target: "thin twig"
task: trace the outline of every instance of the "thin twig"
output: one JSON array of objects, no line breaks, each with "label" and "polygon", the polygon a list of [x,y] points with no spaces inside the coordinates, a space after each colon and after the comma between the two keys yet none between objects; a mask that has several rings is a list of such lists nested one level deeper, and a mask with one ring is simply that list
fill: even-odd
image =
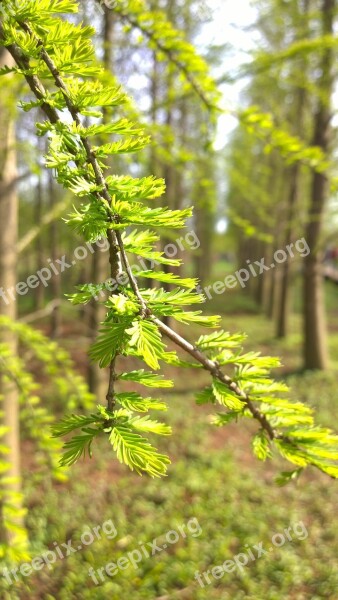
[{"label": "thin twig", "polygon": [[121,254],[122,260],[132,288],[140,304],[142,310],[141,311],[142,316],[145,317],[150,316],[151,312],[143,298],[140,292],[136,279],[133,274],[124,246],[122,237],[119,231],[117,231],[116,234]]},{"label": "thin twig", "polygon": [[38,320],[50,315],[55,309],[56,308],[60,306],[62,302],[60,299],[55,299],[50,302],[42,309],[30,314],[23,317],[19,319],[19,322],[24,323],[30,323]]},{"label": "thin twig", "polygon": [[254,418],[259,421],[262,427],[268,434],[270,439],[273,440],[278,436],[265,416],[258,410],[245,392],[228,376],[223,373],[217,363],[209,359],[197,348],[158,319],[154,317],[151,317],[161,331],[178,346],[184,350],[198,362],[215,378],[219,380],[223,383],[241,399],[247,406]]},{"label": "thin twig", "polygon": [[138,29],[151,41],[156,45],[158,49],[166,55],[169,59],[184,75],[186,79],[204,104],[208,111],[216,110],[220,110],[219,108],[211,103],[189,70],[175,55],[172,51],[155,38],[149,30],[137,21],[134,20],[130,15],[126,14],[119,10],[115,11],[120,15],[120,17],[133,27]]}]

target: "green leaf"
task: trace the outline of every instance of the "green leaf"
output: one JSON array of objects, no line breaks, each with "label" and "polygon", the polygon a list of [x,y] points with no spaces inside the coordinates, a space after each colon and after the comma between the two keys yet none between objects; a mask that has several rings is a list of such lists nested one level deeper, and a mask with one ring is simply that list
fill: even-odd
[{"label": "green leaf", "polygon": [[226,425],[231,422],[235,421],[237,422],[239,417],[242,416],[248,416],[248,417],[252,416],[251,413],[248,414],[237,411],[230,411],[226,413],[219,413],[216,415],[212,417],[212,424],[219,427]]},{"label": "green leaf", "polygon": [[136,348],[137,352],[152,369],[159,369],[159,361],[165,349],[165,346],[162,341],[160,332],[155,324],[145,320],[135,320],[130,328],[126,332],[131,338],[129,341],[129,346]]},{"label": "green leaf", "polygon": [[101,421],[99,415],[94,415],[94,414],[87,416],[83,415],[79,415],[71,414],[73,415],[68,415],[58,422],[52,425],[51,428],[53,437],[58,437],[63,436],[77,429],[93,424],[97,424]]},{"label": "green leaf", "polygon": [[246,334],[235,333],[237,334],[231,334],[222,330],[220,330],[208,335],[202,335],[198,340],[196,344],[199,349],[203,350],[207,350],[217,348],[235,348],[241,345],[246,338]]},{"label": "green leaf", "polygon": [[301,467],[307,466],[308,462],[305,452],[299,449],[286,441],[282,440],[276,439],[275,444],[279,451],[281,455],[289,461]]},{"label": "green leaf", "polygon": [[[87,127],[73,123],[71,127],[73,132],[84,137],[93,137],[111,134],[128,135],[142,135],[144,131],[143,127],[125,118],[122,118],[117,121],[104,124],[94,124]],[[130,176],[112,176],[110,180],[111,184],[116,180],[121,182],[125,180],[134,180]]]},{"label": "green leaf", "polygon": [[92,360],[99,362],[100,367],[107,367],[115,356],[118,353],[122,351],[126,342],[126,334],[128,334],[128,327],[130,326],[131,320],[127,319],[121,322],[112,322],[112,321],[104,323],[100,330],[96,341],[92,346],[89,353]]},{"label": "green leaf", "polygon": [[92,148],[97,158],[105,158],[111,155],[116,154],[137,152],[149,145],[150,141],[150,137],[136,137],[130,138],[116,142],[105,144],[101,146]]},{"label": "green leaf", "polygon": [[[109,191],[111,194],[121,200],[129,200],[138,199],[147,200],[160,197],[165,192],[165,184],[164,179],[159,179],[152,176],[146,177],[139,179],[128,176],[123,176],[113,175],[106,178]],[[142,205],[139,206],[146,211]]]},{"label": "green leaf", "polygon": [[175,289],[171,291],[164,290],[163,287],[159,289],[152,289],[142,290],[142,295],[145,300],[152,308],[156,308],[157,305],[162,305],[163,303],[171,305],[176,305],[180,307],[186,305],[190,305],[194,304],[203,303],[204,299],[203,295],[195,293],[185,289]]},{"label": "green leaf", "polygon": [[126,102],[128,98],[120,86],[104,86],[99,82],[91,81],[83,81],[72,79],[74,80],[68,82],[68,88],[70,97],[74,105],[76,105],[79,110],[90,107],[118,106]]},{"label": "green leaf", "polygon": [[256,457],[260,460],[264,461],[271,456],[270,443],[264,430],[259,430],[254,437],[252,443],[253,451]]},{"label": "green leaf", "polygon": [[[192,216],[192,208],[181,210],[170,210],[166,208],[150,208],[139,203],[119,200],[119,196],[110,185],[109,190],[114,199],[114,193],[116,198],[112,203],[112,208],[119,217],[120,221],[124,226],[137,225],[157,227],[176,228],[180,229],[186,225],[186,220]],[[130,193],[136,195],[137,191],[130,185]],[[140,191],[139,198],[143,197]]]},{"label": "green leaf", "polygon": [[201,405],[209,403],[215,404],[215,396],[211,387],[208,387],[203,390],[197,393],[196,396],[196,404]]},{"label": "green leaf", "polygon": [[79,9],[78,3],[74,0],[40,0],[37,2],[31,0],[23,3],[11,2],[10,5],[10,14],[19,20],[42,21],[54,13],[77,13]]},{"label": "green leaf", "polygon": [[338,466],[333,464],[324,463],[317,461],[312,461],[312,464],[315,466],[324,473],[337,480],[338,476]]},{"label": "green leaf", "polygon": [[179,276],[172,273],[167,273],[148,270],[146,271],[142,271],[138,272],[137,277],[143,277],[151,279],[155,279],[158,281],[166,283],[170,283],[191,289],[195,288],[197,284],[197,280],[190,278],[180,278]]},{"label": "green leaf", "polygon": [[152,477],[160,477],[166,474],[167,466],[170,462],[168,457],[159,453],[144,437],[134,431],[130,425],[127,423],[123,425],[116,424],[112,430],[109,438],[114,450],[117,454],[117,457],[120,462],[126,464],[131,470],[135,470],[140,475],[147,473]]},{"label": "green leaf", "polygon": [[147,416],[141,417],[137,416],[129,419],[128,424],[134,429],[138,431],[145,432],[153,433],[159,435],[171,435],[172,431],[170,426],[151,419]]},{"label": "green leaf", "polygon": [[261,356],[259,352],[249,352],[245,354],[241,354],[239,351],[234,354],[233,355],[230,351],[227,355],[227,351],[223,351],[220,355],[218,355],[217,359],[220,364],[233,364],[240,365],[249,366],[253,367],[257,369],[271,369],[280,367],[281,365],[280,359],[277,357]]},{"label": "green leaf", "polygon": [[107,307],[111,309],[114,314],[119,315],[136,315],[139,311],[139,307],[136,302],[133,301],[129,298],[122,294],[117,294],[110,297],[109,298],[107,303]]},{"label": "green leaf", "polygon": [[[102,187],[93,182],[89,181],[88,182],[88,178],[78,176],[74,176],[73,178],[63,183],[67,183],[67,186],[73,194],[80,196],[78,197],[86,196],[94,192],[102,190]],[[106,227],[107,229],[107,224]]]},{"label": "green leaf", "polygon": [[236,410],[241,411],[245,407],[245,403],[238,397],[236,393],[229,389],[229,387],[214,377],[212,386],[213,392],[215,396],[219,403],[225,406],[231,410]]},{"label": "green leaf", "polygon": [[221,320],[221,317],[217,315],[210,316],[208,315],[203,315],[202,311],[183,311],[185,312],[178,311],[174,311],[172,314],[175,319],[180,322],[188,324],[192,322],[198,325],[206,327],[214,328],[218,327]]},{"label": "green leaf", "polygon": [[10,67],[6,65],[0,68],[0,76],[9,74],[14,73],[18,73],[23,72],[17,67]]},{"label": "green leaf", "polygon": [[74,206],[74,212],[68,215],[70,216],[64,221],[77,233],[83,236],[88,242],[96,242],[98,239],[106,237],[108,225],[107,220],[107,213],[105,210],[103,205],[96,202],[95,203],[91,202],[86,205],[82,205],[78,211]]},{"label": "green leaf", "polygon": [[70,466],[76,462],[82,457],[85,457],[87,453],[92,458],[91,446],[94,439],[100,432],[99,430],[95,430],[88,428],[84,428],[82,435],[75,436],[68,441],[64,445],[64,449],[65,451],[60,461],[60,466]]},{"label": "green leaf", "polygon": [[151,372],[148,372],[143,369],[133,371],[119,375],[118,379],[128,381],[133,381],[141,384],[148,387],[155,388],[168,388],[173,387],[173,382],[169,380],[162,379],[162,376],[156,374]]},{"label": "green leaf", "polygon": [[280,473],[275,479],[276,484],[281,487],[289,483],[294,480],[298,479],[298,478],[303,471],[303,468],[298,468],[298,469],[290,471],[285,471]]},{"label": "green leaf", "polygon": [[154,410],[167,411],[167,405],[163,402],[150,398],[144,398],[138,394],[134,392],[127,392],[125,393],[117,393],[115,396],[117,402],[124,408],[130,411],[143,412],[147,412],[150,410]]},{"label": "green leaf", "polygon": [[73,305],[88,304],[92,299],[99,297],[102,291],[106,290],[105,284],[84,284],[76,287],[79,291],[73,294],[64,294]]}]

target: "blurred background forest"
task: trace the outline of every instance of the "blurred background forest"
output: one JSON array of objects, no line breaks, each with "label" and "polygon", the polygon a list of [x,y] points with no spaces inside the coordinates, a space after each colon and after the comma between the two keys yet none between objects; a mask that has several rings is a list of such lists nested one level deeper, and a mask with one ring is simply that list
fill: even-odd
[{"label": "blurred background forest", "polygon": [[[250,426],[215,429],[208,424],[208,406],[196,407],[192,396],[204,385],[207,375],[187,372],[173,390],[162,390],[172,410],[167,418],[175,433],[161,445],[174,459],[167,478],[161,483],[127,472],[103,446],[92,460],[82,461],[65,474],[58,467],[59,445],[49,434],[49,424],[66,411],[91,410],[106,393],[107,374],[89,361],[87,352],[104,317],[104,306],[95,300],[80,308],[71,305],[65,296],[81,283],[105,281],[109,277],[106,246],[86,246],[65,224],[74,200],[44,167],[45,139],[36,135],[35,122],[44,120],[38,109],[28,114],[18,108],[18,98],[25,99],[29,92],[21,79],[5,76],[1,80],[0,113],[0,320],[2,353],[9,345],[17,358],[11,362],[17,382],[2,377],[3,423],[0,434],[10,450],[10,470],[5,468],[0,499],[5,507],[10,492],[16,503],[16,517],[7,512],[7,532],[1,536],[2,555],[8,560],[25,560],[28,535],[34,557],[90,528],[111,518],[119,531],[115,540],[102,539],[47,568],[10,582],[0,575],[0,592],[5,599],[134,598],[147,600],[204,599],[300,600],[338,597],[336,483],[312,470],[298,483],[280,489],[274,481],[279,466],[259,463],[250,453]],[[246,332],[248,349],[283,357],[282,377],[291,385],[292,396],[316,408],[323,426],[337,421],[338,343],[338,186],[337,143],[338,5],[332,0],[147,0],[143,19],[131,8],[122,13],[96,1],[80,2],[80,13],[72,18],[96,26],[96,54],[106,67],[106,82],[120,82],[133,99],[122,113],[142,123],[153,143],[136,156],[122,153],[112,166],[114,173],[165,177],[167,187],[163,203],[174,210],[194,205],[194,217],[183,232],[161,231],[161,250],[184,261],[181,268],[167,268],[180,275],[197,277],[205,295],[204,312],[222,314],[224,330]],[[186,537],[165,551],[96,584],[87,572],[92,566],[95,570],[196,516],[203,531],[199,537]],[[202,587],[196,582],[195,571],[203,572],[262,540],[268,546],[272,535],[300,520],[307,526],[307,540],[293,540],[244,568]],[[196,64],[203,86],[149,35],[152,11],[161,10],[207,62],[209,74]],[[9,65],[8,55],[1,51],[0,66]],[[167,375],[175,379],[175,367],[166,367]],[[191,337],[200,331],[193,326]],[[23,484],[11,483],[12,476]]]}]

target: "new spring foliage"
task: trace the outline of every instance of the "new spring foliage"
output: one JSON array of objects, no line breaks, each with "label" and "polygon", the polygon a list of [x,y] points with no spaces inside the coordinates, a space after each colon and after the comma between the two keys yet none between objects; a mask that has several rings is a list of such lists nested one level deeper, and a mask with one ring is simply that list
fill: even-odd
[{"label": "new spring foliage", "polygon": [[[90,38],[94,32],[92,28],[64,20],[62,13],[77,13],[77,3],[72,0],[32,0],[21,2],[6,0],[0,31],[0,41],[16,59],[17,68],[2,70],[6,76],[12,71],[25,77],[34,97],[32,101],[20,102],[24,111],[41,107],[48,119],[37,125],[38,135],[48,135],[49,147],[45,165],[54,170],[59,183],[72,192],[78,200],[68,218],[68,225],[87,241],[94,242],[102,236],[109,237],[111,273],[116,275],[122,263],[129,276],[105,302],[106,316],[90,353],[92,359],[111,372],[106,406],[101,399],[96,411],[89,415],[66,415],[53,429],[53,436],[73,435],[65,443],[61,465],[71,465],[87,453],[91,455],[93,443],[98,436],[105,436],[119,460],[140,474],[147,473],[154,477],[164,475],[170,460],[149,441],[152,435],[170,435],[170,427],[150,415],[167,409],[160,398],[123,391],[123,382],[135,382],[156,391],[174,385],[159,374],[162,363],[167,363],[182,368],[205,368],[211,375],[210,385],[198,394],[197,403],[210,403],[216,410],[214,422],[219,426],[245,418],[254,419],[260,426],[252,441],[253,452],[260,460],[267,460],[275,451],[295,466],[281,478],[284,482],[293,477],[309,464],[334,477],[338,477],[338,438],[329,430],[315,425],[311,408],[287,398],[288,386],[271,378],[270,370],[279,366],[279,359],[241,350],[245,336],[218,330],[219,317],[206,316],[191,307],[204,301],[195,291],[197,281],[158,271],[144,271],[138,274],[143,278],[175,284],[174,290],[139,288],[127,256],[135,254],[177,267],[178,261],[169,259],[154,250],[158,237],[157,228],[181,228],[192,213],[191,209],[173,211],[154,203],[165,191],[165,182],[152,176],[137,179],[128,175],[120,176],[109,173],[108,161],[116,155],[140,151],[150,142],[140,126],[124,117],[104,122],[102,108],[109,107],[120,111],[127,98],[121,87],[100,84],[101,67],[97,60]],[[184,75],[191,71],[186,83],[201,96],[209,98],[213,89],[207,71],[193,50],[171,26],[157,26],[152,13],[141,14],[138,2],[129,3],[117,2],[116,14],[143,30]],[[194,346],[161,324],[161,318],[167,315],[184,324],[193,323],[216,330],[199,338]],[[93,294],[94,284],[82,285],[70,298],[73,304],[87,303]],[[124,356],[135,356],[141,363],[139,369],[129,372],[123,370]],[[163,333],[189,354],[189,360],[184,360],[176,351],[168,350]]]}]

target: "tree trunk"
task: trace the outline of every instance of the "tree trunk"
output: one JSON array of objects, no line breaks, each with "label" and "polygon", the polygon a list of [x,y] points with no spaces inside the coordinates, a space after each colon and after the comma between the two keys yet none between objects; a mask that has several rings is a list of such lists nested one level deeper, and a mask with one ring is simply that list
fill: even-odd
[{"label": "tree trunk", "polygon": [[206,155],[203,161],[199,161],[197,164],[198,173],[196,175],[196,183],[193,188],[194,222],[194,229],[197,237],[200,243],[199,247],[193,251],[194,275],[198,280],[200,285],[203,287],[209,282],[212,275],[212,263],[214,232],[215,223],[216,201],[216,194],[213,183],[210,179],[210,172],[213,172],[213,165]]},{"label": "tree trunk", "polygon": [[[308,223],[305,237],[311,251],[304,259],[304,365],[305,369],[326,369],[328,365],[328,355],[323,286],[323,278],[321,272],[321,254],[319,246],[323,216],[328,190],[328,183],[327,176],[323,173],[314,172],[312,179],[311,197],[309,210]],[[333,78],[332,74],[333,58],[333,52],[330,47],[322,51],[321,68],[321,76],[319,84],[317,109],[315,115],[313,145],[319,146],[326,154],[329,150],[330,119],[331,115],[330,107],[333,88]],[[321,12],[322,18],[322,35],[333,35],[335,0],[323,0]]]},{"label": "tree trunk", "polygon": [[[278,306],[277,322],[276,327],[276,337],[281,339],[287,336],[289,310],[291,301],[290,296],[290,286],[292,270],[289,260],[286,260],[282,266],[280,293],[280,298]],[[301,171],[299,162],[297,162],[291,167],[290,174],[290,186],[287,207],[287,220],[285,238],[285,247],[293,242],[294,221],[298,200]],[[304,115],[307,93],[305,87],[299,87],[296,92],[295,129],[295,134],[302,138],[304,134]],[[301,13],[307,34],[309,34],[308,29],[308,22],[309,0],[304,0],[301,9]],[[302,59],[302,66],[305,70],[307,66],[306,59]],[[304,36],[304,26],[300,35],[301,40]]]},{"label": "tree trunk", "polygon": [[[15,124],[11,109],[8,105],[8,99],[4,93],[0,101],[0,272],[1,290],[5,292],[4,298],[0,298],[0,314],[15,320],[17,316],[17,306],[16,301],[11,300],[6,291],[10,288],[14,289],[17,282],[17,253],[16,249],[18,230],[18,202],[16,186],[17,173],[15,139]],[[2,397],[1,408],[1,424],[8,428],[2,440],[9,452],[6,456],[6,461],[10,465],[1,482],[1,492],[4,504],[9,503],[17,509],[16,525],[22,525],[22,520],[20,514],[21,503],[16,494],[20,494],[21,486],[19,415],[19,398],[17,386],[11,381],[7,381],[0,371],[0,393]],[[10,545],[15,543],[16,533],[6,528],[6,519],[3,511],[1,511],[1,521],[2,529],[0,533],[1,541]],[[17,341],[16,336],[8,332],[1,332],[1,342],[8,346],[13,356],[17,357]],[[4,49],[0,49],[0,66],[10,65],[14,62]]]},{"label": "tree trunk", "polygon": [[[108,379],[108,375],[105,369],[101,369],[97,362],[90,362],[88,370],[88,383],[90,391],[95,395],[98,400],[103,401],[107,393]],[[114,32],[114,15],[112,10],[104,6],[103,38],[104,36],[104,65],[107,71],[112,69],[112,56]],[[92,261],[92,274],[91,281],[94,283],[103,283],[108,277],[108,271],[106,255],[96,246]],[[105,320],[106,311],[104,303],[94,300],[89,304],[89,322],[90,336],[94,342],[100,323]],[[106,114],[104,110],[105,118]]]},{"label": "tree trunk", "polygon": [[[287,334],[287,330],[290,302],[290,292],[291,270],[290,260],[286,260],[281,266],[280,281],[280,294],[277,311],[276,336],[279,339],[285,338]],[[299,185],[300,167],[299,163],[297,163],[291,168],[290,179],[290,190],[288,199],[287,222],[285,238],[285,247],[292,242],[293,234],[293,224],[296,206],[297,202]]]},{"label": "tree trunk", "polygon": [[198,280],[200,285],[203,287],[210,281],[210,277],[212,274],[212,245],[214,229],[214,216],[208,208],[209,207],[199,206],[196,202],[194,211],[195,223],[195,232],[200,243],[200,247],[194,251],[193,259],[194,263],[194,275]]},{"label": "tree trunk", "polygon": [[266,314],[269,319],[273,320],[275,315],[276,309],[276,298],[278,286],[277,283],[277,275],[276,270],[272,269],[269,273],[269,289],[267,299]]},{"label": "tree trunk", "polygon": [[[51,258],[54,264],[59,257],[58,246],[58,225],[56,220],[53,220],[50,227],[50,238]],[[60,337],[61,329],[61,320],[60,305],[56,305],[51,315],[51,336],[53,339]],[[60,300],[61,298],[62,279],[60,274],[53,276],[51,282],[51,288],[53,300]],[[49,191],[49,204],[50,210],[54,209],[56,201],[56,193],[53,175],[50,170],[48,183]]]},{"label": "tree trunk", "polygon": [[[35,225],[40,226],[43,214],[43,193],[42,178],[40,173],[36,190],[35,218]],[[43,267],[43,243],[41,235],[37,235],[35,246],[36,252],[36,269],[39,270]],[[44,304],[44,295],[45,288],[43,285],[39,285],[35,291],[35,308],[37,311],[42,309]]]}]

